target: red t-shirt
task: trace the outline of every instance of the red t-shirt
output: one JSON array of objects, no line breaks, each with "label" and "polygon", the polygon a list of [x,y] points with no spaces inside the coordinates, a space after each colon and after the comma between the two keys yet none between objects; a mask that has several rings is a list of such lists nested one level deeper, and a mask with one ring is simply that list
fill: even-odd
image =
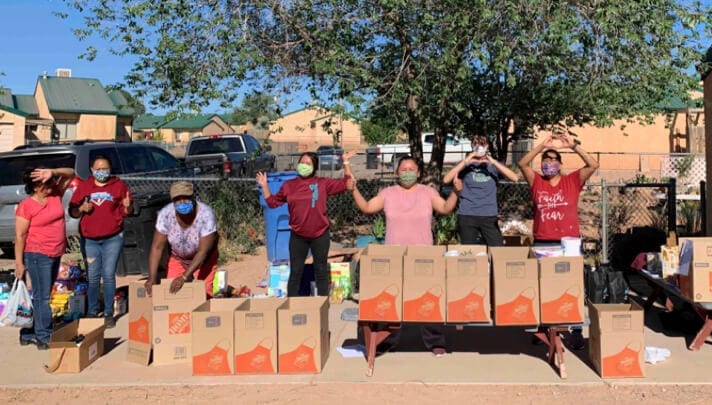
[{"label": "red t-shirt", "polygon": [[125,215],[125,210],[123,204],[123,200],[128,192],[131,199],[128,186],[117,177],[111,177],[102,187],[95,184],[94,176],[90,176],[87,180],[81,182],[75,191],[70,202],[70,207],[77,207],[81,205],[85,197],[89,197],[89,201],[95,206],[91,213],[85,213],[81,216],[80,223],[80,234],[85,237],[94,239],[112,236],[119,233],[123,228],[123,222]]},{"label": "red t-shirt", "polygon": [[30,197],[25,199],[18,204],[15,216],[23,218],[29,221],[29,227],[25,243],[24,252],[35,253],[39,253],[51,257],[61,257],[65,252],[66,243],[64,210],[62,204],[61,197],[57,196],[48,196],[44,206]]},{"label": "red t-shirt", "polygon": [[539,174],[535,173],[534,182],[531,189],[534,206],[534,212],[533,235],[536,240],[559,240],[564,236],[575,237],[580,237],[578,213],[578,205],[579,195],[583,185],[580,179],[580,174],[578,170],[562,176],[558,184],[553,186]]},{"label": "red t-shirt", "polygon": [[288,207],[290,229],[298,235],[310,239],[316,238],[324,234],[329,228],[329,221],[326,215],[327,197],[345,191],[347,178],[336,179],[317,177],[304,178],[300,177],[284,182],[277,194],[272,194],[266,201],[269,207],[274,208],[287,201]]}]

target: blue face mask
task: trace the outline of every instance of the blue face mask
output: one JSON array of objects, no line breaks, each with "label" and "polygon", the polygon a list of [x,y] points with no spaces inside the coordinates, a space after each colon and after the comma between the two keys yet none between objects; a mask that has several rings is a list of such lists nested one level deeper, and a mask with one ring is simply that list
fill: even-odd
[{"label": "blue face mask", "polygon": [[178,214],[185,215],[192,213],[194,209],[194,205],[192,201],[188,201],[186,202],[174,203],[174,207],[175,209]]},{"label": "blue face mask", "polygon": [[92,173],[93,177],[99,182],[103,183],[107,181],[109,179],[110,175],[110,170],[98,169],[100,170],[93,170]]}]

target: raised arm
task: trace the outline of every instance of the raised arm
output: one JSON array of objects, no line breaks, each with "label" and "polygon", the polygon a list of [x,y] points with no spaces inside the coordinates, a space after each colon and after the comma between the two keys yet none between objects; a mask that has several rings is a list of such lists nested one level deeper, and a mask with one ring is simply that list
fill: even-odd
[{"label": "raised arm", "polygon": [[344,177],[352,177],[352,173],[350,161],[351,158],[356,155],[356,151],[348,151],[350,152],[346,152],[343,156],[343,159]]},{"label": "raised arm", "polygon": [[518,163],[518,165],[525,179],[529,186],[533,184],[536,174],[530,165],[533,159],[540,153],[545,149],[553,147],[554,136],[549,136],[545,141],[541,143],[536,146],[523,157]]},{"label": "raised arm", "polygon": [[383,199],[380,195],[374,196],[371,200],[367,201],[365,199],[359,191],[354,178],[352,175],[352,180],[346,187],[350,189],[352,187],[352,192],[354,200],[356,205],[363,213],[370,214],[374,214],[380,212],[384,207],[384,203]]},{"label": "raised arm", "polygon": [[580,144],[575,143],[573,139],[565,135],[561,135],[558,139],[560,139],[562,143],[562,147],[570,148],[580,156],[584,162],[585,166],[579,170],[580,180],[582,184],[586,182],[595,172],[599,167],[599,163],[587,152],[582,148]]},{"label": "raised arm", "polygon": [[519,176],[514,172],[496,159],[491,156],[487,157],[489,163],[493,165],[504,177],[510,181],[514,182],[519,180]]},{"label": "raised arm", "polygon": [[149,275],[145,283],[145,287],[150,297],[152,293],[152,285],[157,284],[158,282],[158,269],[163,251],[167,243],[167,235],[163,234],[155,229],[149,254],[148,265]]},{"label": "raised arm", "polygon": [[448,173],[444,176],[443,181],[444,184],[448,184],[451,183],[465,167],[472,162],[472,159],[478,156],[478,152],[473,151],[464,159],[459,162],[458,164],[448,171]]}]

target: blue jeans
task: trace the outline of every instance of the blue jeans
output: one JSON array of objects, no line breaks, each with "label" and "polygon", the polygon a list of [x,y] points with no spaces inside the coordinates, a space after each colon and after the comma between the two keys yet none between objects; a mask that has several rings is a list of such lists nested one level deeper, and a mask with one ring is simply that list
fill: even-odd
[{"label": "blue jeans", "polygon": [[25,340],[30,340],[34,338],[41,342],[48,343],[52,333],[52,312],[49,304],[51,291],[52,287],[57,276],[60,262],[60,257],[51,257],[38,253],[25,252],[23,256],[24,265],[31,281],[34,329],[24,328],[20,330],[21,338]]},{"label": "blue jeans", "polygon": [[98,304],[100,289],[100,283],[102,279],[104,284],[103,291],[104,315],[106,317],[113,316],[113,308],[114,296],[116,288],[116,278],[115,278],[117,263],[124,245],[124,233],[121,232],[116,235],[102,239],[98,239],[82,238],[83,251],[87,266],[88,288],[88,313],[92,315],[98,313]]}]

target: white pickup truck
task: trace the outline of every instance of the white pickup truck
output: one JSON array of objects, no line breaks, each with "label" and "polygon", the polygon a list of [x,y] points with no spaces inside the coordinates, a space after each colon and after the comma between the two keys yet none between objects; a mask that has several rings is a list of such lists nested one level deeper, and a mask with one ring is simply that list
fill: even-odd
[{"label": "white pickup truck", "polygon": [[[472,148],[470,140],[448,135],[446,141],[445,150],[444,163],[456,163],[465,158],[472,150]],[[376,145],[376,153],[383,163],[394,163],[402,156],[410,155],[410,144],[390,144]],[[434,133],[422,133],[423,161],[427,164],[431,158],[434,137]]]}]

